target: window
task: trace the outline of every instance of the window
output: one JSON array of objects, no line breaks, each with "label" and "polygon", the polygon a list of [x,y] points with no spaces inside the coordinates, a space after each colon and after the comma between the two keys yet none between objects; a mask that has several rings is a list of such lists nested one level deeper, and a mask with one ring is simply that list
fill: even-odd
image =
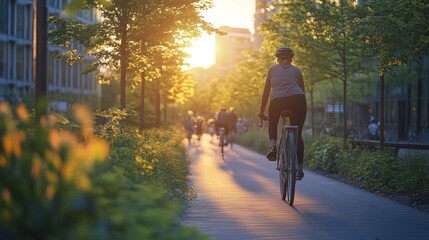
[{"label": "window", "polygon": [[55,59],[54,53],[50,52],[48,56],[48,62],[47,73],[48,85],[53,85],[54,81],[53,82],[54,77]]},{"label": "window", "polygon": [[58,9],[60,8],[59,4],[60,4],[59,0],[49,0],[48,2],[48,6],[54,8]]},{"label": "window", "polygon": [[9,49],[9,53],[7,61],[9,64],[8,63],[9,70],[8,68],[9,74],[10,75],[6,77],[15,78],[14,73],[14,67],[16,59],[16,47],[15,43],[11,42],[10,41]]},{"label": "window", "polygon": [[3,24],[0,24],[0,33],[7,34],[8,32],[9,18],[8,20],[9,14],[9,0],[0,0],[0,22]]},{"label": "window", "polygon": [[61,69],[60,80],[60,84],[58,84],[62,87],[66,87],[67,85],[66,86],[67,81],[66,83],[67,71],[67,65],[64,61],[60,61]]},{"label": "window", "polygon": [[25,7],[26,23],[25,35],[25,39],[31,40],[33,36],[32,37],[33,31],[32,32],[33,24],[33,9],[31,4],[27,4]]},{"label": "window", "polygon": [[0,77],[5,78],[7,77],[6,71],[7,67],[7,43],[3,41],[0,41]]},{"label": "window", "polygon": [[22,38],[24,38],[25,24],[25,17],[26,19],[25,12],[25,6],[23,5],[17,5],[17,37]]},{"label": "window", "polygon": [[12,4],[11,7],[9,22],[10,28],[10,35],[15,36],[15,5]]},{"label": "window", "polygon": [[24,51],[23,46],[19,45],[16,46],[16,51],[15,74],[17,80],[23,80],[23,72],[24,70],[23,66],[24,60]]},{"label": "window", "polygon": [[30,82],[32,82],[32,77],[33,71],[32,73],[33,66],[32,51],[32,47],[27,45],[26,47],[25,45],[25,53],[26,51],[25,58],[25,66],[26,71],[25,81]]}]

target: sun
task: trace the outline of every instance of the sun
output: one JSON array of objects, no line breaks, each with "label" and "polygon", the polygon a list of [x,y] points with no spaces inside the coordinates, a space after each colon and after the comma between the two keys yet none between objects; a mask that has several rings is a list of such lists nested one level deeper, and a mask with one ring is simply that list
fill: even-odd
[{"label": "sun", "polygon": [[186,68],[189,68],[201,67],[206,68],[212,66],[214,63],[215,50],[215,46],[214,35],[210,35],[204,34],[200,38],[196,40],[192,43],[192,47],[185,49],[185,51],[191,56],[184,61],[190,65]]}]

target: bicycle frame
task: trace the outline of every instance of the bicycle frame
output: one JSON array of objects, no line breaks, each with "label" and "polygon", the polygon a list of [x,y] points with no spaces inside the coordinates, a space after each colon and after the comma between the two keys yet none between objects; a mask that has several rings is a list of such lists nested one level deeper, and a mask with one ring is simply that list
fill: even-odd
[{"label": "bicycle frame", "polygon": [[282,111],[281,115],[282,121],[282,132],[278,154],[277,163],[277,168],[279,171],[280,191],[282,196],[282,199],[287,201],[291,207],[293,205],[295,192],[296,174],[297,164],[297,155],[296,151],[297,141],[298,126],[291,126],[289,121],[290,111]]},{"label": "bicycle frame", "polygon": [[[291,207],[294,201],[295,192],[296,174],[296,170],[298,167],[297,152],[296,145],[297,147],[297,142],[298,126],[291,126],[289,117],[292,113],[289,111],[281,111],[282,129],[277,160],[277,164],[276,168],[279,172],[279,177],[280,191],[282,198],[282,200],[286,200]],[[261,116],[261,122],[260,126],[262,126],[262,120],[269,120],[265,116]]]},{"label": "bicycle frame", "polygon": [[224,156],[224,151],[225,135],[225,130],[222,126],[220,129],[219,127],[219,140],[220,152],[223,159]]}]

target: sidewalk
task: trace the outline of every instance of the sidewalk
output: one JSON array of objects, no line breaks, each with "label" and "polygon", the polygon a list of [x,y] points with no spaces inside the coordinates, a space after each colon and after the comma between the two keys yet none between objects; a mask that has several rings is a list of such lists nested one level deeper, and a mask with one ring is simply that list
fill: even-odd
[{"label": "sidewalk", "polygon": [[307,171],[304,180],[297,183],[296,199],[293,207],[282,201],[279,193],[278,176],[273,163],[266,161],[264,156],[236,145],[233,150],[228,148],[225,152],[225,161],[218,157],[218,147],[203,138],[199,146],[195,146],[189,150],[192,162],[190,179],[198,192],[198,198],[189,202],[189,208],[183,220],[185,224],[195,226],[215,239],[423,239],[429,239],[429,214],[420,211],[317,174]]}]

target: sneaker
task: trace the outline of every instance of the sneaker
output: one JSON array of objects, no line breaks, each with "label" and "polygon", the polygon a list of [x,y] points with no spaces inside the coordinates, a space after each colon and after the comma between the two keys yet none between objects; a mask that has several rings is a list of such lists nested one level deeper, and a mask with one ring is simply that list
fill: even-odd
[{"label": "sneaker", "polygon": [[304,176],[304,174],[303,170],[297,170],[296,176],[296,180],[302,180]]},{"label": "sneaker", "polygon": [[269,161],[276,161],[277,154],[277,150],[276,147],[271,147],[269,151],[266,156]]}]

